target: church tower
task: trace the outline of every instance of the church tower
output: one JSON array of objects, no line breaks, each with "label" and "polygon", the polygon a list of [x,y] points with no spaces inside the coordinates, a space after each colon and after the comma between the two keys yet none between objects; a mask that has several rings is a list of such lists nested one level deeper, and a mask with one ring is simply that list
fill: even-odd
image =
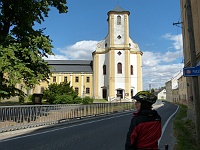
[{"label": "church tower", "polygon": [[141,60],[142,53],[139,48],[137,44],[129,37],[129,18],[130,12],[122,9],[122,8],[118,6],[113,10],[108,12],[108,35],[101,42],[97,44],[96,50],[93,53],[93,90],[94,98],[101,98],[108,99],[108,101],[119,99],[124,99],[130,101],[132,96],[142,89],[142,58]]}]

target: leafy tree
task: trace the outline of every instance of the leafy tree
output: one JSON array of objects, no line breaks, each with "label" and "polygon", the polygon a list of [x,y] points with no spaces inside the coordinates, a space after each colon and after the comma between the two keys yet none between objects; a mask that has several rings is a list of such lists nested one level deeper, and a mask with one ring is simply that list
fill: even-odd
[{"label": "leafy tree", "polygon": [[21,95],[23,94],[21,90],[15,88],[16,84],[23,82],[25,87],[26,88],[30,88],[37,84],[42,80],[48,80],[50,72],[50,68],[47,64],[42,58],[53,54],[51,40],[48,35],[43,34],[44,29],[34,29],[33,26],[37,23],[41,24],[44,20],[45,17],[47,17],[51,7],[54,7],[58,9],[59,13],[66,13],[68,8],[66,5],[66,0],[1,0],[0,3],[0,99],[5,97],[9,98],[10,96]]},{"label": "leafy tree", "polygon": [[44,94],[43,98],[46,99],[47,99],[48,102],[52,104],[54,103],[58,104],[59,102],[60,104],[67,103],[71,104],[73,103],[77,103],[76,97],[77,99],[78,95],[74,90],[71,86],[70,88],[70,83],[66,83],[64,82],[59,84],[55,83],[49,85],[48,89],[45,89],[43,93]]}]

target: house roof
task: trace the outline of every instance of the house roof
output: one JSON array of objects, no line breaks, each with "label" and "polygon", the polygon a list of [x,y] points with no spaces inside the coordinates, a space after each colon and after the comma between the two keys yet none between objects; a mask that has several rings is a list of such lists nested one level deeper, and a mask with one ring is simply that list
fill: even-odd
[{"label": "house roof", "polygon": [[92,60],[45,60],[48,64],[48,65],[52,66],[51,72],[74,72],[79,73],[77,72],[91,73],[93,72],[92,67]]}]

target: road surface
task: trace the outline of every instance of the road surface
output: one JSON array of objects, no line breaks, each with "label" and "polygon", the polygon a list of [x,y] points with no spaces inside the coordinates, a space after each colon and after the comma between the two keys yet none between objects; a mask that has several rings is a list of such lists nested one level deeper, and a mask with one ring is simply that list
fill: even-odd
[{"label": "road surface", "polygon": [[[116,113],[115,115],[111,115],[102,117],[98,117],[81,122],[72,124],[68,124],[60,125],[56,127],[52,128],[44,128],[32,132],[27,134],[20,135],[6,139],[0,140],[0,149],[5,150],[123,150],[126,138],[126,136],[132,116],[132,112],[128,111],[130,112]],[[171,138],[171,128],[168,128],[165,123],[170,123],[171,120],[169,119],[177,109],[176,105],[166,102],[163,106],[157,109],[158,113],[162,116],[162,125],[164,133],[161,140],[159,141],[160,145],[169,144],[173,142]]]}]

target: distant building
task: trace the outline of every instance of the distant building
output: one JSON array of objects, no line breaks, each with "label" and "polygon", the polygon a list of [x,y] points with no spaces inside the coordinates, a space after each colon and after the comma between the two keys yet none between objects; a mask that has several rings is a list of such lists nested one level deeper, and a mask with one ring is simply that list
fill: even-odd
[{"label": "distant building", "polygon": [[165,83],[166,87],[166,100],[170,102],[178,102],[179,97],[177,93],[178,87],[178,79],[183,75],[183,71],[182,70],[180,71],[173,77],[172,78],[172,79]]},{"label": "distant building", "polygon": [[166,89],[162,89],[157,95],[158,99],[161,100],[166,100]]}]

